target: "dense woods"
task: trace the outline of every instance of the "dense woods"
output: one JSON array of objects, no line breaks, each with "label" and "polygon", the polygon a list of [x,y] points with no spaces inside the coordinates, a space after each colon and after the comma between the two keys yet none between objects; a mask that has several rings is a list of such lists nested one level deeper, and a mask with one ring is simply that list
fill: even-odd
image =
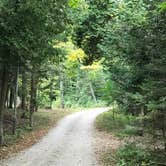
[{"label": "dense woods", "polygon": [[33,128],[33,115],[39,108],[68,107],[88,107],[93,106],[114,105],[117,111],[125,114],[125,116],[131,115],[137,118],[137,122],[142,133],[148,130],[148,133],[160,143],[159,149],[166,149],[166,41],[166,2],[163,0],[136,0],[132,1],[128,0],[123,0],[119,1],[113,0],[69,0],[68,2],[64,0],[49,0],[45,1],[31,0],[0,0],[0,145],[3,145],[5,125],[8,117],[12,126],[12,134],[15,134],[16,129],[19,122],[18,117],[24,118],[29,120],[29,126]]},{"label": "dense woods", "polygon": [[[94,64],[90,70],[88,68],[84,67],[82,61],[86,56],[84,51],[73,45],[71,38],[72,25],[73,27],[71,16],[73,14],[71,10],[76,8],[73,5],[77,2],[71,1],[54,1],[54,0],[38,2],[39,1],[13,1],[9,0],[5,1],[1,0],[0,3],[1,22],[0,27],[1,36],[0,41],[0,108],[0,144],[3,145],[4,139],[4,130],[8,130],[8,124],[9,122],[12,134],[16,134],[17,127],[20,118],[25,119],[29,119],[29,127],[33,128],[33,113],[37,111],[40,108],[65,107],[69,107],[88,106],[97,103],[97,94],[100,101],[100,90],[103,86],[105,77],[100,63]],[[100,80],[99,75],[104,79]],[[99,90],[95,90],[93,86]]]},{"label": "dense woods", "polygon": [[13,133],[14,135],[17,123],[17,100],[19,95],[21,99],[22,117],[29,109],[29,125],[32,126],[32,116],[33,112],[37,110],[37,103],[36,99],[39,80],[39,78],[42,72],[40,68],[42,68],[42,63],[49,60],[54,58],[56,54],[52,46],[52,41],[55,35],[56,35],[64,30],[67,21],[66,14],[67,3],[64,1],[41,1],[40,3],[37,1],[13,1],[9,0],[5,1],[1,0],[0,3],[0,18],[1,22],[0,27],[1,36],[0,43],[0,82],[1,80],[0,87],[0,117],[1,121],[0,130],[0,144],[3,145],[3,119],[6,108],[10,108],[12,113],[13,129]]},{"label": "dense woods", "polygon": [[[139,135],[146,135],[147,133],[151,135],[148,139],[152,139],[151,144],[154,144],[155,151],[166,149],[166,111],[165,113],[166,105],[166,91],[165,87],[166,83],[166,26],[166,1],[117,1],[101,1],[89,1],[88,13],[84,14],[75,28],[73,38],[76,44],[83,49],[88,56],[85,60],[85,64],[91,64],[94,60],[97,61],[102,58],[104,58],[103,65],[107,67],[107,71],[109,76],[105,85],[104,99],[106,100],[108,104],[116,105],[118,111],[125,113],[125,116],[132,115],[137,119],[132,123],[137,124]],[[130,158],[134,160],[136,149],[133,153],[133,159],[130,153],[127,153],[128,148],[122,154],[125,159],[125,153],[129,155],[126,163],[123,164],[130,165],[142,164],[144,160],[135,163],[129,162]],[[105,120],[109,120],[109,113],[105,118]],[[144,163],[148,165],[150,162],[145,161]],[[161,165],[156,163],[151,161],[155,165]],[[132,153],[132,148],[128,152]]]}]

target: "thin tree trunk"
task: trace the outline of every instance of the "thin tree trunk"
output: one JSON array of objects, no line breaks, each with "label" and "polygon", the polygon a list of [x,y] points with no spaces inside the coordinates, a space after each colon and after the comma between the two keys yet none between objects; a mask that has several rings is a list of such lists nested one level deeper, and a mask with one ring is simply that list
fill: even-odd
[{"label": "thin tree trunk", "polygon": [[14,96],[14,91],[12,87],[10,89],[9,102],[9,108],[12,109],[13,108]]},{"label": "thin tree trunk", "polygon": [[4,145],[3,144],[3,121],[4,113],[5,99],[7,91],[8,79],[8,72],[5,66],[2,66],[1,70],[0,68],[0,146]]},{"label": "thin tree trunk", "polygon": [[29,122],[29,126],[32,127],[33,127],[33,114],[35,110],[36,112],[37,104],[36,100],[37,96],[37,90],[38,78],[36,74],[36,70],[34,69],[31,74],[31,88],[30,97],[31,95],[30,102],[30,109]]},{"label": "thin tree trunk", "polygon": [[89,81],[89,85],[91,93],[92,96],[94,101],[97,103],[97,101],[93,87],[92,83],[93,82]]},{"label": "thin tree trunk", "polygon": [[[166,123],[165,123],[166,122],[166,116],[165,113],[163,113],[163,127],[162,127],[163,140],[164,140],[164,149],[166,153]],[[163,111],[164,112],[164,111]]]},{"label": "thin tree trunk", "polygon": [[21,102],[22,116],[20,117],[25,118],[26,114],[25,116],[26,112],[26,105],[27,91],[27,82],[26,73],[24,69],[23,68],[22,77],[22,100],[21,98],[22,101]]},{"label": "thin tree trunk", "polygon": [[7,89],[5,102],[6,105],[5,106],[7,109],[9,106],[9,96],[10,90],[10,86],[8,84]]},{"label": "thin tree trunk", "polygon": [[53,99],[53,80],[51,80],[50,91],[50,109],[52,109]]},{"label": "thin tree trunk", "polygon": [[65,107],[64,100],[64,89],[63,76],[63,68],[62,64],[60,64],[59,69],[59,74],[60,88],[60,92],[61,104],[61,108],[64,108]]},{"label": "thin tree trunk", "polygon": [[13,108],[14,112],[14,116],[13,125],[13,129],[12,133],[15,134],[17,123],[17,102],[18,90],[18,86],[19,72],[19,65],[18,65],[16,70],[15,81],[14,96],[14,110]]},{"label": "thin tree trunk", "polygon": [[115,120],[115,100],[113,103],[113,110],[112,108],[113,116],[113,120]]},{"label": "thin tree trunk", "polygon": [[35,104],[34,111],[37,112],[38,108],[37,98],[38,94],[38,85],[37,87],[38,83],[38,80],[39,82],[38,77],[36,77],[35,82]]},{"label": "thin tree trunk", "polygon": [[76,88],[77,86],[77,97],[79,97],[81,89],[79,79],[79,77],[77,77]]},{"label": "thin tree trunk", "polygon": [[30,97],[31,95],[30,102],[30,109],[29,122],[29,126],[32,127],[33,127],[33,119],[34,105],[34,99],[35,101],[34,96],[34,74],[32,71],[31,76],[31,86]]}]

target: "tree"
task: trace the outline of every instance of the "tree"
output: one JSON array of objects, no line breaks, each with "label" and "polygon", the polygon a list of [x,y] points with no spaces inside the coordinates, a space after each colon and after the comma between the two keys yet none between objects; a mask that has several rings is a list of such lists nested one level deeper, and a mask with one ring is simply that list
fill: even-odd
[{"label": "tree", "polygon": [[[53,48],[52,41],[55,36],[59,33],[64,31],[65,25],[67,22],[66,10],[68,5],[66,1],[59,1],[51,0],[38,2],[38,0],[26,0],[20,1],[16,0],[12,1],[8,0],[6,1],[1,1],[0,6],[0,23],[1,21],[0,28],[1,33],[0,40],[0,66],[1,64],[0,72],[2,76],[2,80],[1,87],[1,100],[0,99],[1,105],[0,111],[1,119],[1,123],[0,127],[2,132],[0,133],[1,140],[0,144],[3,144],[3,128],[2,124],[3,118],[5,101],[4,99],[6,95],[7,91],[7,86],[9,82],[9,75],[10,71],[13,67],[17,68],[18,64],[21,67],[28,68],[29,71],[35,65],[39,65],[47,59],[47,58],[52,56]],[[31,104],[35,97],[36,97],[35,92],[31,92]],[[32,85],[31,90],[35,90]],[[32,76],[32,82],[34,82],[33,79],[34,76]],[[32,109],[32,103],[31,105],[31,111]]]}]

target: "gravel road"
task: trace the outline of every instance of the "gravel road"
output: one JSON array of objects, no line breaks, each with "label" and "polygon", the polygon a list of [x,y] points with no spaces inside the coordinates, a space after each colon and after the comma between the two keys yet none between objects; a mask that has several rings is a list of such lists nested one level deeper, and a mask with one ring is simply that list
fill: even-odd
[{"label": "gravel road", "polygon": [[101,113],[108,110],[105,108],[97,108],[90,110],[86,110],[72,114],[63,119],[52,129],[50,131],[47,136],[46,136],[36,144],[30,148],[6,160],[0,162],[0,166],[98,166],[94,151],[93,144],[93,140],[94,140],[93,136],[94,128],[93,124],[96,117]]}]

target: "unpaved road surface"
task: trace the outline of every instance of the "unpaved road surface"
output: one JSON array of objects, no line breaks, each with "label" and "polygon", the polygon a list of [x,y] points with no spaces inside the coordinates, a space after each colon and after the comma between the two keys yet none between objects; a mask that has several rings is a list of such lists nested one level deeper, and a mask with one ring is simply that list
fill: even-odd
[{"label": "unpaved road surface", "polygon": [[98,166],[97,161],[95,157],[93,145],[92,146],[93,138],[93,134],[94,128],[93,124],[96,117],[101,113],[108,110],[105,108],[98,108],[90,110],[78,112],[68,116],[60,121],[57,126],[50,130],[47,136],[46,136],[40,141],[36,144],[30,148],[6,160],[0,162],[0,166]]}]

